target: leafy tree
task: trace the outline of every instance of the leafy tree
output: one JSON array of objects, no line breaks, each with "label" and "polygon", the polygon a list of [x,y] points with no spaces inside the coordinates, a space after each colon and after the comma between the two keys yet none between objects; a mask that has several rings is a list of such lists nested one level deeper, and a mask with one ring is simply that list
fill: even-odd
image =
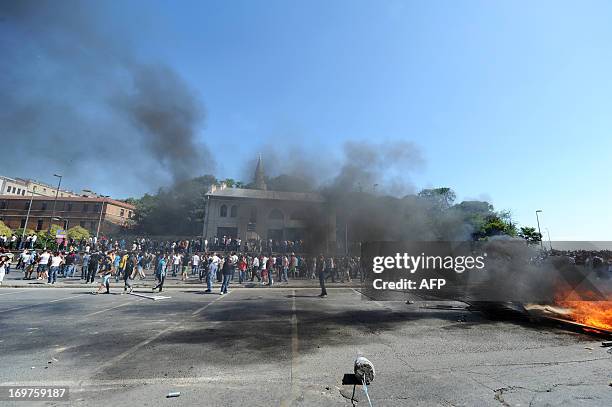
[{"label": "leafy tree", "polygon": [[226,179],[222,181],[228,188],[233,188],[235,186],[236,182],[234,179],[230,178],[226,178]]},{"label": "leafy tree", "polygon": [[86,229],[80,226],[75,226],[71,228],[67,231],[67,233],[68,237],[75,240],[75,241],[79,241],[83,239],[86,239],[90,237],[89,231]]},{"label": "leafy tree", "polygon": [[9,237],[12,235],[13,231],[7,226],[5,224],[3,221],[0,221],[0,235],[3,235]]},{"label": "leafy tree", "polygon": [[525,226],[526,227],[521,227],[519,232],[518,235],[529,243],[537,243],[541,242],[542,238],[542,234],[536,231],[537,230],[533,227],[529,227]]},{"label": "leafy tree", "polygon": [[451,207],[456,199],[456,194],[451,188],[445,187],[429,189],[423,189],[418,193],[418,197],[426,200],[432,203],[434,208],[440,210],[445,210]]},{"label": "leafy tree", "polygon": [[[22,228],[18,228],[20,229],[16,229],[15,232],[14,232],[17,237],[21,237],[23,234],[24,229]],[[30,229],[26,229],[25,233],[25,237],[26,236],[37,233],[34,230]]]},{"label": "leafy tree", "polygon": [[156,195],[145,194],[142,198],[131,198],[125,201],[132,204],[136,207],[134,218],[136,225],[134,229],[138,233],[157,235],[197,235],[201,232],[204,219],[205,205],[205,195],[211,185],[219,183],[213,175],[206,175],[177,183],[169,188],[161,188]]}]

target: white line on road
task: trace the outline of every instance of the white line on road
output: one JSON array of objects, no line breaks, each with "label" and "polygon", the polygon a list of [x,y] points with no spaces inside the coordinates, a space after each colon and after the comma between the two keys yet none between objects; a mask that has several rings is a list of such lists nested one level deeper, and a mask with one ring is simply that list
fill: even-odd
[{"label": "white line on road", "polygon": [[6,293],[1,293],[0,296],[6,295],[10,295],[24,292],[27,290],[23,290],[21,291],[12,292]]},{"label": "white line on road", "polygon": [[11,308],[6,310],[2,310],[2,312],[7,312],[25,309],[38,306],[61,301],[86,295],[87,294],[79,294],[77,295],[76,295],[65,297],[42,303],[34,304]]},{"label": "white line on road", "polygon": [[299,349],[297,319],[297,314],[295,290],[293,290],[292,305],[291,330],[291,367],[290,376],[291,390],[289,395],[280,402],[281,407],[292,405],[294,401],[298,399],[299,393],[297,383],[297,374],[299,351]]},{"label": "white line on road", "polygon": [[[171,325],[140,342],[118,355],[108,360],[96,368],[92,374],[94,377],[101,371],[122,360],[134,352],[154,341],[163,335],[171,331],[184,323],[187,318],[186,318],[173,322]],[[202,307],[194,311],[191,315],[191,317],[195,316],[216,302],[226,297],[231,294],[226,294],[228,295],[218,297],[218,298],[208,303]],[[81,386],[84,382],[80,382]]]},{"label": "white line on road", "polygon": [[105,309],[101,310],[85,315],[84,314],[84,319],[85,318],[102,313],[121,307],[128,305],[130,305],[136,302],[142,301],[143,299],[144,298],[139,298],[134,301],[127,302],[122,304],[118,305]]}]

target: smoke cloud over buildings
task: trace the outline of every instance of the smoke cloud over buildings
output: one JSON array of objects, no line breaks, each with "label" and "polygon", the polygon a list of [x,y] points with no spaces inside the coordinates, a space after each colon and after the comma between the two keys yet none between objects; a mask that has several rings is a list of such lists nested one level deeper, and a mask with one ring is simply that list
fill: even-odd
[{"label": "smoke cloud over buildings", "polygon": [[133,190],[151,189],[209,171],[214,164],[206,147],[199,142],[197,135],[205,117],[205,111],[197,96],[173,69],[138,56],[135,41],[128,29],[105,19],[102,4],[77,1],[18,1],[0,3],[0,104],[0,134],[2,138],[4,167],[15,175],[37,178],[57,171],[67,175],[68,186],[81,187],[109,184],[120,180],[127,196]]}]

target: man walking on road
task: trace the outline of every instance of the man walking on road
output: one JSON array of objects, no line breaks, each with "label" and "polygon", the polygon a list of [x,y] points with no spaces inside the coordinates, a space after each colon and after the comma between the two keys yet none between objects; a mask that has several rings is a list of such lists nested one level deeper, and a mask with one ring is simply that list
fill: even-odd
[{"label": "man walking on road", "polygon": [[209,269],[206,277],[207,289],[205,292],[210,293],[212,292],[213,278],[215,278],[218,268],[220,262],[220,258],[215,254],[217,253],[213,253],[213,254],[209,261]]},{"label": "man walking on road", "polygon": [[320,297],[322,298],[327,297],[327,293],[325,285],[325,259],[323,255],[321,254],[318,259],[316,265],[319,280],[321,289],[321,292]]},{"label": "man walking on road", "polygon": [[159,292],[162,292],[163,286],[165,280],[167,268],[168,260],[167,256],[162,256],[159,261],[158,264],[158,268],[157,275],[158,283],[154,288],[153,286],[152,291],[159,289]]},{"label": "man walking on road", "polygon": [[55,284],[55,283],[57,279],[57,275],[60,267],[64,261],[64,260],[60,253],[59,252],[55,252],[53,256],[51,258],[51,264],[48,279],[48,284]]}]

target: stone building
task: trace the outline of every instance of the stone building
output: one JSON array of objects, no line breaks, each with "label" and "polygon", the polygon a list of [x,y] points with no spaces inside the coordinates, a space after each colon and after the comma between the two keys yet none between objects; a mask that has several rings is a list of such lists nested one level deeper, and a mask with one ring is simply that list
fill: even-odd
[{"label": "stone building", "polygon": [[53,186],[42,182],[30,179],[12,178],[4,176],[0,176],[0,195],[8,195],[27,196],[33,192],[36,196],[42,196],[55,197],[57,192],[58,197],[77,197],[81,195],[74,192],[63,189],[57,190],[57,186]]},{"label": "stone building", "polygon": [[134,212],[135,207],[127,203],[107,198],[71,197],[58,197],[56,203],[54,197],[36,196],[0,195],[0,219],[9,227],[14,230],[25,227],[37,231],[46,230],[51,224],[61,225],[65,230],[77,225],[89,230],[92,235],[96,235],[99,229],[101,234],[114,233],[119,229],[129,225]]},{"label": "stone building", "polygon": [[[219,238],[225,237],[240,238],[243,242],[291,241],[304,240],[307,247],[315,246],[319,250],[327,251],[335,246],[335,217],[328,209],[324,197],[317,193],[271,191],[267,188],[261,156],[257,163],[252,188],[230,188],[223,184],[219,186],[213,185],[206,194],[207,208],[203,235],[211,242],[215,236]],[[313,233],[313,221],[317,222],[317,229],[323,229],[323,232]],[[317,239],[317,242],[306,241],[310,239]]]}]

